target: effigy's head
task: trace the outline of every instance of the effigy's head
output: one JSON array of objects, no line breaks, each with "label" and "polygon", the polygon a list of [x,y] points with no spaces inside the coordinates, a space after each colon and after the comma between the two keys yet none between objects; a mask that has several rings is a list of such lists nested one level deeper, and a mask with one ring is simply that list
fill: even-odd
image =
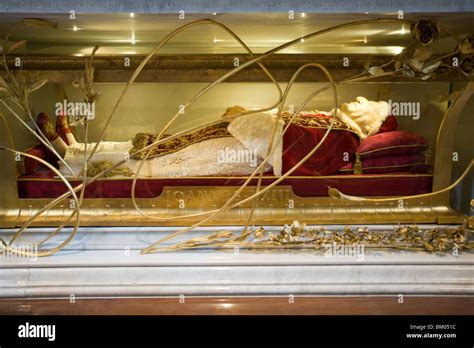
[{"label": "effigy's head", "polygon": [[376,133],[382,123],[390,113],[390,108],[388,103],[384,101],[369,101],[368,99],[358,96],[354,102],[343,103],[340,109],[347,117],[357,125],[366,136],[368,136]]}]

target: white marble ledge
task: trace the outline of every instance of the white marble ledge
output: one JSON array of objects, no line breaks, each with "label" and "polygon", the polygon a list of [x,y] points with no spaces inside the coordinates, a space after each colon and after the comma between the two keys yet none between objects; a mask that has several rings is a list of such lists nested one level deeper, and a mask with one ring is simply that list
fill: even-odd
[{"label": "white marble ledge", "polygon": [[313,295],[393,295],[397,294],[446,295],[474,295],[474,269],[473,265],[391,264],[303,264],[251,265],[246,264],[234,265],[193,265],[189,263],[184,265],[140,264],[130,264],[124,265],[100,263],[90,266],[64,260],[63,266],[52,264],[39,267],[0,267],[0,297],[69,297],[72,293],[77,297],[120,296],[177,296],[181,295],[206,296],[284,295],[292,294]]},{"label": "white marble ledge", "polygon": [[474,267],[474,253],[461,251],[457,257],[450,254],[440,254],[424,252],[398,251],[365,250],[363,257],[333,257],[325,256],[323,251],[250,251],[240,250],[237,255],[232,251],[198,250],[189,251],[163,252],[151,254],[141,254],[139,250],[118,249],[114,250],[107,249],[101,250],[66,250],[49,257],[34,258],[14,257],[0,257],[0,268],[38,268],[95,267],[165,267],[179,266],[183,267],[206,266],[279,266],[340,265],[427,265],[435,267],[437,265],[461,265]]},{"label": "white marble ledge", "polygon": [[[177,296],[181,294],[203,296],[286,295],[290,294],[313,295],[391,295],[397,294],[444,295],[474,295],[474,252],[461,251],[457,257],[449,253],[440,254],[423,252],[376,250],[366,248],[362,258],[348,257],[326,257],[322,251],[252,251],[240,250],[238,254],[233,251],[197,250],[160,253],[141,255],[140,250],[176,229],[166,228],[90,228],[84,227],[65,249],[50,257],[32,259],[0,256],[0,297],[6,298],[11,297],[68,297],[72,294],[78,297],[125,296]],[[24,241],[42,240],[50,229],[34,229],[24,234]],[[205,228],[190,234],[185,238],[213,231],[218,228]],[[7,239],[14,230],[0,230],[0,237]],[[62,233],[48,247],[55,245],[67,235]]]},{"label": "white marble ledge", "polygon": [[[0,256],[0,268],[76,267],[99,266],[126,266],[130,267],[153,266],[220,266],[257,265],[263,266],[288,265],[338,265],[349,264],[370,265],[474,265],[474,252],[460,250],[456,256],[449,252],[441,253],[418,252],[397,250],[385,250],[365,248],[362,255],[357,253],[363,251],[354,248],[352,257],[328,257],[323,250],[261,251],[239,250],[237,254],[232,250],[223,251],[209,250],[192,250],[146,254],[140,254],[140,250],[173,232],[178,231],[179,227],[81,227],[73,240],[61,251],[52,256],[35,259]],[[18,242],[26,245],[30,245],[43,239],[51,232],[52,228],[33,228],[26,231]],[[237,225],[228,227],[203,227],[169,241],[164,245],[221,230],[225,228],[237,232],[241,229]],[[71,229],[67,228],[43,247],[52,248],[66,238]],[[15,229],[0,229],[0,238],[8,241],[14,233]],[[391,229],[391,226],[373,225],[369,228],[374,231]],[[329,229],[340,230],[344,226],[324,226]],[[275,227],[265,226],[266,230],[275,230]],[[434,225],[424,225],[428,229]]]}]

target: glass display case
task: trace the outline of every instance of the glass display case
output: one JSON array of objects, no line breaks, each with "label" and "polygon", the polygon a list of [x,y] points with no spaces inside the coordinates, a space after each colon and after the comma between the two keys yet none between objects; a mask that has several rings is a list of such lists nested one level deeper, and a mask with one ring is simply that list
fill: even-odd
[{"label": "glass display case", "polygon": [[[35,267],[73,267],[81,268],[72,283],[42,288],[37,294],[22,287],[3,293],[5,297],[21,294],[64,296],[77,281],[89,284],[83,295],[210,294],[323,294],[472,293],[473,159],[474,108],[472,6],[459,4],[454,11],[441,0],[437,9],[422,8],[416,1],[402,9],[377,2],[377,8],[320,3],[257,6],[251,1],[224,8],[205,3],[197,8],[178,2],[146,9],[141,2],[119,11],[69,4],[38,10],[22,8],[13,1],[0,7],[0,36],[4,39],[0,94],[0,159],[4,166],[0,174],[0,231],[6,267],[26,267],[23,259],[43,257]],[[158,279],[164,264],[179,268],[175,276],[147,288],[153,277],[137,266],[150,262]],[[220,286],[221,264],[242,272],[225,291]],[[306,279],[303,265],[328,276],[327,264],[338,263],[333,279]],[[284,274],[260,286],[251,279],[258,273],[266,280],[265,264]],[[348,275],[363,264],[372,276],[355,281]],[[400,274],[399,283],[389,279],[397,264],[417,266]],[[112,281],[121,267],[135,267],[123,283]],[[104,270],[89,283],[88,262]],[[285,266],[298,267],[296,279],[286,282]],[[439,264],[439,272],[419,281],[419,275]],[[200,278],[200,264],[217,268]],[[69,250],[79,250],[80,257],[68,259]],[[197,267],[195,275],[188,274],[187,266]],[[450,274],[447,265],[461,265]],[[124,251],[129,258],[119,260]]]}]

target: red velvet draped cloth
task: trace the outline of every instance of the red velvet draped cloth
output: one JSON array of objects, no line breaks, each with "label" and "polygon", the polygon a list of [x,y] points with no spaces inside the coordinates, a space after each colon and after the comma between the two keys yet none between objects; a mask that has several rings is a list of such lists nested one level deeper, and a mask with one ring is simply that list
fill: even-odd
[{"label": "red velvet draped cloth", "polygon": [[[305,161],[292,175],[309,176],[316,176],[329,175],[335,173],[341,168],[353,159],[359,144],[358,136],[354,133],[347,130],[343,130],[342,126],[338,120],[334,128],[314,154]],[[321,140],[327,131],[327,127],[331,121],[331,117],[320,114],[310,114],[302,117],[307,119],[312,118],[317,121],[316,125],[310,126],[304,121],[291,124],[283,137],[283,173],[287,172],[307,155]]]}]

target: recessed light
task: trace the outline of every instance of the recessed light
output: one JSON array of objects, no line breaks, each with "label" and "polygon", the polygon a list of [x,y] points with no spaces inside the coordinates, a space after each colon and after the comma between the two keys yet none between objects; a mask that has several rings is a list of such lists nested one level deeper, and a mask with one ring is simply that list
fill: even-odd
[{"label": "recessed light", "polygon": [[130,13],[130,17],[132,17],[132,18],[136,15],[133,13],[134,12]]}]

